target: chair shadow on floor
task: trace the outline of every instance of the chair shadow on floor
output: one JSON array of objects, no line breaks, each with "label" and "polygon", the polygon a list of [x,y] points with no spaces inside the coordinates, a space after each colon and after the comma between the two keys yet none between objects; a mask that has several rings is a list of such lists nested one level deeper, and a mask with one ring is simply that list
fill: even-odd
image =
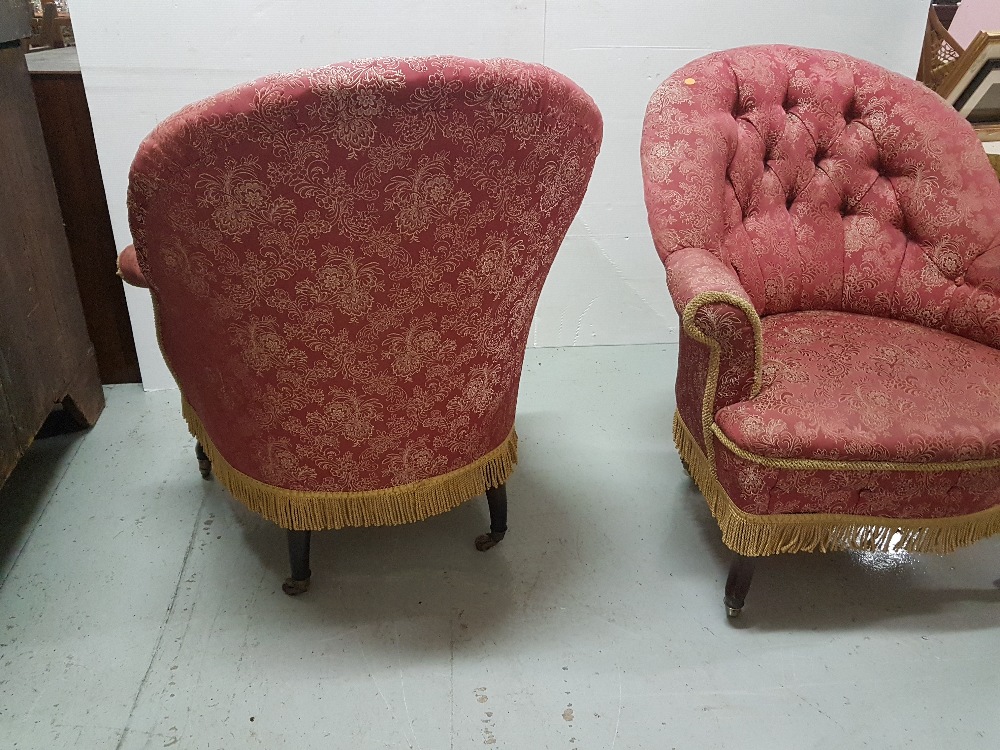
[{"label": "chair shadow on floor", "polygon": [[[500,638],[507,627],[516,627],[517,614],[529,595],[542,597],[546,588],[567,585],[560,577],[567,566],[557,566],[542,576],[529,575],[543,567],[534,561],[545,542],[538,539],[539,529],[522,515],[529,498],[545,496],[549,512],[570,518],[568,503],[548,477],[522,466],[509,483],[511,530],[503,542],[487,552],[476,551],[472,540],[490,526],[485,496],[475,498],[448,512],[417,523],[386,527],[358,528],[313,532],[311,554],[312,586],[306,594],[290,598],[280,592],[288,564],[284,530],[251,512],[235,500],[214,480],[208,488],[203,512],[214,515],[218,525],[240,534],[236,545],[244,545],[263,573],[255,601],[262,617],[285,617],[290,609],[303,627],[378,627],[407,619],[407,648],[417,652],[448,647],[441,635],[442,622],[452,621],[455,639]],[[255,586],[249,575],[243,580],[230,580],[228,586]],[[214,530],[207,543],[216,542]]]},{"label": "chair shadow on floor", "polygon": [[[742,629],[768,631],[795,630],[831,631],[868,628],[875,625],[907,632],[963,632],[996,628],[1000,611],[1000,538],[993,537],[948,555],[861,552],[851,551],[775,555],[757,559],[753,582],[742,615],[729,621],[731,626]],[[720,621],[725,618],[722,589],[733,554],[721,541],[719,529],[696,485],[678,468],[678,478],[674,493],[677,505],[675,533],[689,533],[700,537],[711,575],[706,575],[706,583],[717,595]],[[968,581],[981,581],[983,585],[968,587]]]}]

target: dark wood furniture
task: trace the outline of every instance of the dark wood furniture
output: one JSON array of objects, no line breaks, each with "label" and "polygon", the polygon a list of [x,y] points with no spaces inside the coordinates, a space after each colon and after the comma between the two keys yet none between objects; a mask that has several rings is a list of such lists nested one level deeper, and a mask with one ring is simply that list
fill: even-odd
[{"label": "dark wood furniture", "polygon": [[61,49],[30,53],[26,58],[69,245],[78,289],[90,338],[93,342],[102,384],[140,382],[140,374],[131,325],[122,284],[116,275],[117,250],[108,209],[87,100],[75,46]]},{"label": "dark wood furniture", "polygon": [[30,32],[26,8],[15,0],[0,0],[0,123],[0,481],[4,481],[53,408],[61,403],[78,422],[89,425],[95,422],[105,404],[92,345],[88,337],[70,260],[66,237],[21,42]]},{"label": "dark wood furniture", "polygon": [[946,30],[950,27],[956,13],[959,4],[959,0],[949,0],[945,2],[931,2],[931,8],[935,11],[938,18]]},{"label": "dark wood furniture", "polygon": [[41,14],[34,15],[31,36],[27,41],[30,49],[47,49],[60,48],[64,46],[64,34],[66,29],[71,29],[70,15],[60,12],[54,1],[43,3]]}]

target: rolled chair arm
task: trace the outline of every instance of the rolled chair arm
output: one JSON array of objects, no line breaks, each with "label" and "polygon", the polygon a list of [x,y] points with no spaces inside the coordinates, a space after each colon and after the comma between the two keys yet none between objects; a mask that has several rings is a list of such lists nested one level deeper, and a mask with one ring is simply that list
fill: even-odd
[{"label": "rolled chair arm", "polygon": [[677,402],[681,418],[705,450],[709,451],[707,434],[716,413],[722,407],[752,398],[760,391],[762,370],[762,343],[760,318],[736,273],[709,251],[697,248],[686,248],[671,253],[666,260],[668,286],[682,324],[681,347],[677,384]]},{"label": "rolled chair arm", "polygon": [[121,252],[118,258],[118,276],[127,283],[133,286],[145,288],[149,286],[139,265],[138,262],[134,245],[130,245]]}]

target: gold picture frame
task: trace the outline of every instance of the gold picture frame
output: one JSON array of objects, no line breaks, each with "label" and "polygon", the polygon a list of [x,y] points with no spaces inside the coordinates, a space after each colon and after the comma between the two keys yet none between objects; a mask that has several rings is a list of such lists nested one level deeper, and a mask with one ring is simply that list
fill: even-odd
[{"label": "gold picture frame", "polygon": [[940,95],[970,121],[982,141],[1000,141],[1000,31],[980,31],[969,46],[952,65],[951,71],[938,89]]}]

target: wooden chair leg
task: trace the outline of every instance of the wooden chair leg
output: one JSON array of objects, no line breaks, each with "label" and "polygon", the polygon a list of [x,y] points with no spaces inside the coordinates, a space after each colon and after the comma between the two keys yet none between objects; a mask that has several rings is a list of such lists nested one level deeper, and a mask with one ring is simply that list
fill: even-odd
[{"label": "wooden chair leg", "polygon": [[728,617],[738,617],[744,605],[745,599],[751,584],[755,566],[755,558],[735,554],[732,561],[726,583],[724,600]]},{"label": "wooden chair leg", "polygon": [[201,475],[204,479],[210,479],[211,475],[211,470],[212,464],[203,447],[200,442],[196,442],[195,451]]},{"label": "wooden chair leg", "polygon": [[497,545],[504,537],[507,530],[507,498],[505,484],[495,488],[488,489],[486,493],[487,497],[490,515],[490,532],[477,537],[475,541],[476,550],[485,551]]},{"label": "wooden chair leg", "polygon": [[287,541],[291,572],[291,577],[287,578],[282,586],[283,592],[291,596],[297,595],[308,591],[310,583],[311,573],[309,563],[311,531],[287,530]]}]

